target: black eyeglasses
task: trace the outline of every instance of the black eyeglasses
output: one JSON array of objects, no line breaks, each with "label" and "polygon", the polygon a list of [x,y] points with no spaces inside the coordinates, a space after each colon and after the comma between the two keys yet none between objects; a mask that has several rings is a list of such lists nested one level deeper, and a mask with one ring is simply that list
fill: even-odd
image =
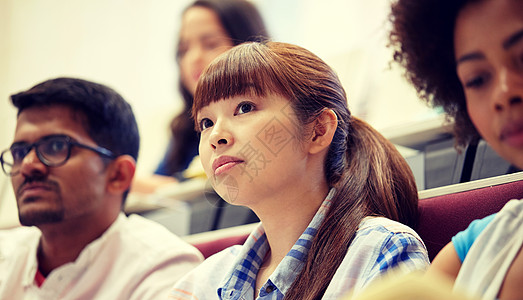
[{"label": "black eyeglasses", "polygon": [[72,146],[75,146],[87,149],[93,151],[102,156],[111,159],[117,158],[111,151],[101,147],[93,147],[83,144],[77,142],[72,138],[66,135],[52,135],[44,137],[32,144],[20,143],[15,143],[8,149],[3,151],[0,156],[0,163],[1,161],[3,171],[9,176],[13,176],[19,173],[21,165],[23,160],[33,147],[39,160],[45,165],[49,167],[55,167],[63,165],[70,158]]}]

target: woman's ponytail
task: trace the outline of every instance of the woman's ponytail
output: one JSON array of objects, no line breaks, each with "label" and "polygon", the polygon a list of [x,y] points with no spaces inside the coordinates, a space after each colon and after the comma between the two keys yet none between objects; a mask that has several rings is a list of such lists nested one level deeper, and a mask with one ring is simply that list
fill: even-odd
[{"label": "woman's ponytail", "polygon": [[[346,135],[343,162],[343,172],[333,185],[336,189],[336,193],[331,201],[331,206],[315,238],[309,251],[306,264],[287,293],[285,299],[320,299],[323,295],[331,280],[346,254],[349,246],[355,235],[361,221],[367,216],[383,216],[410,226],[415,226],[417,219],[417,191],[413,175],[405,160],[392,144],[368,124],[357,118],[351,117],[346,128],[338,128],[340,136]],[[334,174],[339,172],[339,163],[328,157],[326,161],[326,173]],[[339,153],[340,149],[330,149],[328,156]],[[332,147],[339,147],[333,143]]]}]

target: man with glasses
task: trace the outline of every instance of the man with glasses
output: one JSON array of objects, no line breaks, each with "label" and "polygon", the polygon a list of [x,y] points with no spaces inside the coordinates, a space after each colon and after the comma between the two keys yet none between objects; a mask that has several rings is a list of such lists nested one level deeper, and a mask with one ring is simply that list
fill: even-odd
[{"label": "man with glasses", "polygon": [[200,253],[158,224],[137,216],[126,217],[121,211],[134,174],[139,145],[138,129],[131,107],[118,93],[108,87],[83,80],[70,78],[58,78],[43,82],[26,91],[11,96],[12,103],[19,109],[13,144],[1,153],[0,160],[4,173],[10,176],[17,203],[21,228],[0,231],[0,299],[160,299],[166,296],[175,281],[199,263],[202,258]]}]

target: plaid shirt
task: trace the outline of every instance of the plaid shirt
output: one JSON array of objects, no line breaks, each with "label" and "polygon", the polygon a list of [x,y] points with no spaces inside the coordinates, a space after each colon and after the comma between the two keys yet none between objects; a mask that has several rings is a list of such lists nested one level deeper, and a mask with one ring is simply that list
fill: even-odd
[{"label": "plaid shirt", "polygon": [[[357,292],[371,281],[392,268],[398,267],[406,271],[422,269],[428,266],[429,262],[424,244],[416,233],[406,226],[391,220],[380,217],[368,217],[363,220],[354,239],[349,248],[348,252],[335,274],[324,295],[323,299],[337,299],[351,291]],[[243,246],[233,246],[209,258],[205,262],[179,281],[171,292],[170,299],[253,299],[257,273],[269,248],[262,223],[251,234]],[[258,299],[282,299],[302,269],[313,239],[330,205],[334,190],[331,190],[307,228],[259,291]]]}]

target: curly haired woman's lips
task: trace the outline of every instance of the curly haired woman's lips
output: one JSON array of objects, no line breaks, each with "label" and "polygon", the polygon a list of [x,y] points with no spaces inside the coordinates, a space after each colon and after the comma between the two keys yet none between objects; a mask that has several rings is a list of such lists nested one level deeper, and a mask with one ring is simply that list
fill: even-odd
[{"label": "curly haired woman's lips", "polygon": [[500,137],[502,141],[513,147],[523,147],[523,121],[515,121],[517,122],[512,122],[504,126],[501,132],[501,133]]}]

